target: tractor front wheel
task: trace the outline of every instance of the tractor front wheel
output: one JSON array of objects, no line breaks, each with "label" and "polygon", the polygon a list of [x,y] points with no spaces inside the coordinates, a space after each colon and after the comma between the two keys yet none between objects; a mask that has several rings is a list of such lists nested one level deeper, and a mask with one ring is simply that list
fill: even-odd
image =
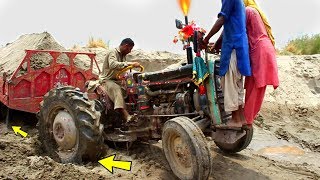
[{"label": "tractor front wheel", "polygon": [[206,142],[205,137],[200,129],[193,121],[186,117],[177,117],[167,121],[164,125],[162,135],[162,143],[165,155],[168,162],[174,174],[181,179],[208,179],[211,171],[211,158],[209,148]]}]

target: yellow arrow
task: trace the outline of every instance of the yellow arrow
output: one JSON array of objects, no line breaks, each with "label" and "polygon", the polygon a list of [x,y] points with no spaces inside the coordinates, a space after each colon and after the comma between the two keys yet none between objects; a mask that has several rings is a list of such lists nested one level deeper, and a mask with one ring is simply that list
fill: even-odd
[{"label": "yellow arrow", "polygon": [[20,129],[22,128],[18,126],[12,126],[13,131],[14,129],[15,134],[19,134],[18,133],[24,137],[27,137],[28,134]]},{"label": "yellow arrow", "polygon": [[109,172],[113,173],[113,167],[120,169],[126,170],[127,171],[131,171],[131,169],[132,161],[125,161],[117,160],[115,161],[114,159],[116,155],[115,154],[108,157],[98,161],[98,162],[106,168]]}]

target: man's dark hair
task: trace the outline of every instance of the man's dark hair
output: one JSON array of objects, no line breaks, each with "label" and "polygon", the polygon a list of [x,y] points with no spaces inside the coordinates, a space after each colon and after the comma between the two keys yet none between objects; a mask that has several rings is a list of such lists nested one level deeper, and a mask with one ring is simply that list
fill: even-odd
[{"label": "man's dark hair", "polygon": [[127,44],[131,46],[134,46],[134,43],[132,39],[130,38],[126,38],[124,39],[123,39],[120,45],[122,46],[123,45]]}]

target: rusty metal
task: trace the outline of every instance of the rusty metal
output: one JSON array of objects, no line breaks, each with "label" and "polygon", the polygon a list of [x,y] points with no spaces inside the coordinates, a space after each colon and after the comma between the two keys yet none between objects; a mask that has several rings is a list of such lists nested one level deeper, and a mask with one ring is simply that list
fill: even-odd
[{"label": "rusty metal", "polygon": [[188,116],[199,115],[199,113],[197,112],[193,112],[195,113],[189,113],[181,114],[177,114],[163,115],[137,115],[137,117],[173,117],[184,116]]},{"label": "rusty metal", "polygon": [[189,83],[189,82],[191,83],[194,81],[190,78],[192,77],[188,77],[184,78],[171,80],[164,80],[152,82],[147,82],[141,83],[145,86],[153,86],[168,85],[178,84]]},{"label": "rusty metal", "polygon": [[225,130],[221,129],[217,129],[216,132],[212,132],[212,136],[214,140],[215,141],[223,144],[227,146],[228,145],[232,146],[233,145],[239,140],[246,135],[246,131],[242,130],[242,131],[227,129]]},{"label": "rusty metal", "polygon": [[191,119],[191,120],[195,122],[196,121],[200,118],[201,118],[201,116],[197,116]]},{"label": "rusty metal", "polygon": [[123,132],[117,132],[107,133],[103,132],[103,136],[105,140],[116,142],[132,142],[137,140],[137,137],[135,133],[126,133],[125,131]]},{"label": "rusty metal", "polygon": [[124,134],[131,134],[138,133],[147,132],[153,130],[153,128],[151,127],[144,127],[146,128],[142,128],[131,130],[129,130],[125,131],[118,128],[114,129],[117,131]]},{"label": "rusty metal", "polygon": [[151,91],[149,88],[145,88],[145,91],[147,95],[152,96],[157,96],[161,94],[169,94],[176,93],[176,90],[160,90],[162,89],[155,91]]},{"label": "rusty metal", "polygon": [[154,72],[144,73],[138,75],[138,79],[142,79],[144,80],[153,82],[154,81],[165,81],[178,78],[187,77],[191,75],[192,77],[192,64],[188,64],[177,68],[176,69],[164,70]]},{"label": "rusty metal", "polygon": [[210,125],[210,120],[206,118],[204,119],[202,119],[195,122],[199,128],[203,131]]}]

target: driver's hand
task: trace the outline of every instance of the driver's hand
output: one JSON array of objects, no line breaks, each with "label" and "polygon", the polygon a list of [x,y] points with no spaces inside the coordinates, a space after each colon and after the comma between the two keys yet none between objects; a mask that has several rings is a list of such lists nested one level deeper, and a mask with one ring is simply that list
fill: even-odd
[{"label": "driver's hand", "polygon": [[99,95],[106,96],[106,91],[104,87],[100,85],[96,88],[96,90]]},{"label": "driver's hand", "polygon": [[138,62],[128,62],[128,65],[131,65],[135,67],[139,67],[140,65],[140,63]]},{"label": "driver's hand", "polygon": [[219,54],[220,50],[221,52],[221,47],[216,43],[215,42],[212,48],[213,48],[215,54]]},{"label": "driver's hand", "polygon": [[209,39],[205,38],[202,40],[203,41],[201,42],[207,46],[209,43]]},{"label": "driver's hand", "polygon": [[207,44],[204,43],[203,40],[200,40],[199,42],[199,46],[200,50],[205,49],[207,48]]},{"label": "driver's hand", "polygon": [[200,44],[200,49],[206,49],[208,45],[208,43],[209,43],[207,38],[203,38],[205,39],[201,40],[199,44]]}]

